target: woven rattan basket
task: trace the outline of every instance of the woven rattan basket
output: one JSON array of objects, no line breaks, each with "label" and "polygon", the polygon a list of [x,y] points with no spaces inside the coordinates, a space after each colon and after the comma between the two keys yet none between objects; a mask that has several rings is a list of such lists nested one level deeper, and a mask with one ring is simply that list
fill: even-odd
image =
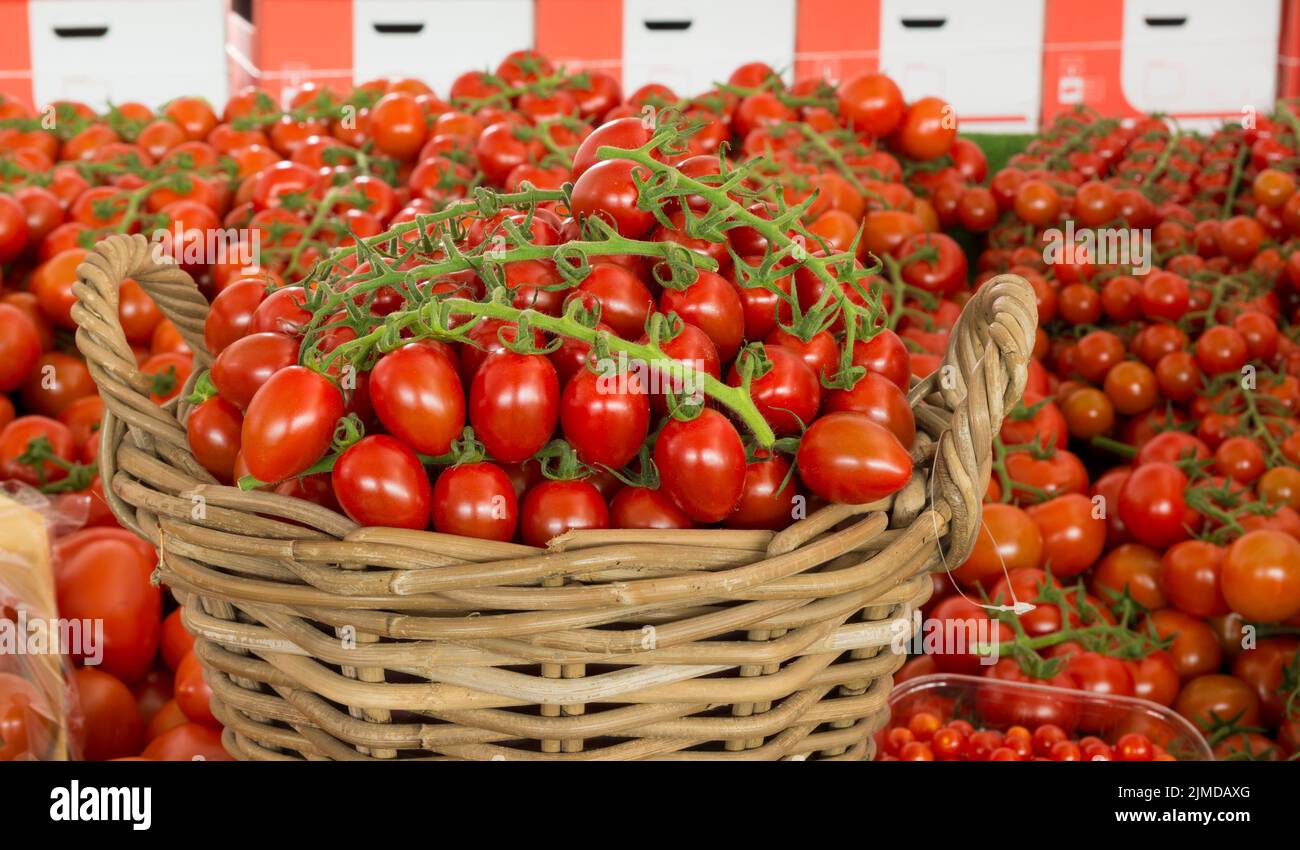
[{"label": "woven rattan basket", "polygon": [[825,507],[781,532],[715,530],[574,532],[554,540],[548,550],[424,532],[365,527],[309,502],[218,485],[188,452],[184,403],[154,404],[118,321],[118,287],[127,276],[139,281],[195,352],[198,370],[210,363],[202,331],[208,305],[184,270],[155,261],[143,236],[114,236],[102,241],[77,271],[77,340],[106,403],[99,463],[109,503],[121,522],[159,548],[161,579],[177,596],[206,672],[228,751],[242,759],[864,759],[873,756],[873,733],[886,722],[891,675],[905,659],[897,650],[914,610],[931,594],[929,571],[962,562],[976,539],[995,433],[1022,391],[1036,324],[1035,297],[1024,279],[1004,274],[984,284],[964,308],[943,367],[910,391],[918,428],[914,478],[902,492],[877,504]]}]

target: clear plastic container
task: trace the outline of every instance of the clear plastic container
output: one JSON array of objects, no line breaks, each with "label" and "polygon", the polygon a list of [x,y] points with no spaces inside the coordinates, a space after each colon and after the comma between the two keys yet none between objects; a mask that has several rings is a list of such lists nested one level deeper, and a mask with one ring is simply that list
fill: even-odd
[{"label": "clear plastic container", "polygon": [[977,728],[1004,730],[1016,724],[1031,728],[1044,723],[1058,724],[1074,737],[1094,735],[1113,745],[1122,735],[1141,732],[1179,761],[1214,761],[1210,746],[1190,721],[1168,708],[1150,701],[1131,697],[1109,696],[1049,686],[954,674],[920,676],[897,685],[889,698],[893,725],[904,724],[917,712],[928,711],[945,720],[964,718]]}]

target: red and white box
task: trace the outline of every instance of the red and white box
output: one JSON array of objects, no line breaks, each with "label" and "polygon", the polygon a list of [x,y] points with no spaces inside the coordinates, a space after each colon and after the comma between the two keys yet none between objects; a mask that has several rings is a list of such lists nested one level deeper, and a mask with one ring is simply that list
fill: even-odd
[{"label": "red and white box", "polygon": [[1221,0],[1047,0],[1043,100],[1044,122],[1082,102],[1108,116],[1132,117],[1157,111],[1192,129],[1210,129],[1225,120],[1240,120],[1245,114],[1270,112],[1277,92],[1278,52],[1281,11],[1281,0],[1251,0],[1247,3],[1226,3]]},{"label": "red and white box", "polygon": [[418,77],[444,96],[455,77],[468,70],[491,70],[511,51],[532,47],[534,39],[535,0],[231,0],[229,54],[232,88],[255,84],[282,99],[289,99],[306,81],[346,92],[354,83],[384,77]]},{"label": "red and white box", "polygon": [[220,106],[228,95],[225,67],[225,0],[120,0],[114,3],[97,0],[1,0],[0,13],[0,92],[34,106],[64,99],[78,100],[100,109],[113,102],[137,101],[153,107],[180,95],[199,95]]},{"label": "red and white box", "polygon": [[626,93],[648,82],[663,82],[682,95],[701,92],[745,62],[762,60],[792,79],[819,77],[837,80],[865,71],[882,70],[893,75],[909,100],[935,94],[951,102],[966,129],[996,131],[1030,130],[1036,127],[1040,101],[1043,0],[778,0],[713,0],[707,3],[670,0],[538,0],[537,49],[570,67],[602,70],[621,78]]}]

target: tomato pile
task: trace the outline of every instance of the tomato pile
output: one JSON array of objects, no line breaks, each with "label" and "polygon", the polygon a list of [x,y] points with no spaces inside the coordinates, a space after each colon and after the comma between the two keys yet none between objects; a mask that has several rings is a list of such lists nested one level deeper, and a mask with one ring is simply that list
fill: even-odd
[{"label": "tomato pile", "polygon": [[[1008,270],[1026,276],[1037,292],[1041,327],[1025,398],[1002,427],[980,541],[970,558],[938,579],[928,615],[977,634],[980,621],[1004,650],[996,664],[979,664],[977,641],[914,659],[901,676],[948,671],[1142,697],[1173,708],[1202,728],[1219,758],[1294,758],[1300,746],[1300,468],[1300,353],[1294,326],[1300,317],[1300,194],[1294,192],[1300,122],[1289,104],[1249,127],[1227,126],[1208,137],[1177,133],[1155,118],[1128,127],[1081,110],[1063,118],[981,186],[952,174],[930,177],[939,219],[987,234],[977,274]],[[1053,252],[1052,241],[1068,226],[1146,239],[1145,251],[1124,253],[1122,244],[1076,243],[1074,252]],[[1019,615],[987,606],[986,599],[1007,608],[1018,602],[1038,606]]]},{"label": "tomato pile", "polygon": [[[218,106],[182,97],[157,109],[122,103],[105,113],[66,101],[39,115],[6,100],[0,112],[0,475],[84,506],[89,534],[118,533],[96,472],[103,403],[71,340],[74,270],[101,237],[141,232],[192,274],[212,305],[204,332],[212,367],[197,371],[186,343],[136,282],[123,284],[118,317],[156,402],[181,406],[193,455],[217,482],[314,501],[358,522],[538,545],[574,529],[719,527],[778,530],[828,502],[871,503],[910,481],[916,426],[906,392],[911,378],[934,372],[969,293],[999,272],[1022,274],[1036,289],[1041,322],[1026,397],[1002,428],[981,539],[970,559],[938,577],[929,617],[991,624],[1004,657],[983,666],[975,649],[942,648],[914,659],[902,675],[951,670],[1145,696],[1200,720],[1216,744],[1288,756],[1296,750],[1297,619],[1300,612],[1300,437],[1296,435],[1300,196],[1295,190],[1297,119],[1292,109],[1202,139],[1148,119],[1129,126],[1080,110],[1062,118],[996,173],[945,102],[929,97],[909,103],[885,74],[785,83],[764,64],[748,64],[700,95],[649,85],[629,94],[602,72],[572,73],[527,50],[456,80],[444,98],[416,79],[373,80],[345,93],[306,85],[284,108],[252,89]],[[129,696],[151,717],[170,677],[186,740],[170,752],[207,752],[214,727],[195,664],[166,642],[184,635],[169,599],[142,586],[154,562],[141,551],[139,564],[118,554],[61,570],[60,596],[79,611],[118,610],[109,592],[128,594],[131,616],[110,620],[132,662],[80,673],[109,714]],[[1048,244],[1068,220],[1071,228],[1132,229],[1151,238],[1142,257],[1055,256]],[[149,735],[125,730],[98,755],[130,756]],[[1258,641],[1242,648],[1243,624]]]},{"label": "tomato pile", "polygon": [[1177,759],[1142,733],[1131,732],[1120,736],[1113,745],[1094,735],[1073,738],[1060,726],[1050,723],[1038,724],[1033,729],[1017,724],[1006,729],[976,728],[966,719],[950,719],[945,722],[937,714],[919,710],[904,723],[895,722],[883,734],[880,760],[931,761],[1172,761]]}]

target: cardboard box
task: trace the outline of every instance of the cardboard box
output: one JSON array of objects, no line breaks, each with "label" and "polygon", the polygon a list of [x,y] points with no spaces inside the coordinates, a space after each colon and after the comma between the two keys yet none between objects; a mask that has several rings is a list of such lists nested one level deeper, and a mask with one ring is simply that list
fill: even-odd
[{"label": "cardboard box", "polygon": [[1109,116],[1134,117],[1144,113],[1161,112],[1192,129],[1211,129],[1224,120],[1240,119],[1246,110],[1270,111],[1275,96],[1281,7],[1279,0],[1247,0],[1233,5],[1216,0],[1047,0],[1043,97],[1044,122],[1082,102]]},{"label": "cardboard box", "polygon": [[0,91],[32,105],[43,105],[54,100],[75,99],[103,109],[110,102],[138,101],[153,107],[180,95],[199,95],[220,106],[226,99],[224,0],[124,0],[109,3],[92,0],[3,0],[0,13]]},{"label": "cardboard box", "polygon": [[410,76],[420,78],[444,96],[452,81],[465,70],[492,69],[510,52],[534,46],[534,0],[231,0],[229,62],[232,90],[256,84],[284,103],[307,81],[346,93],[356,83],[383,77]]},{"label": "cardboard box", "polygon": [[952,105],[965,132],[1033,132],[1038,126],[1042,70],[1043,0],[881,0],[879,68],[897,82],[908,101],[928,96],[939,96]]},{"label": "cardboard box", "polygon": [[739,65],[759,60],[788,74],[794,63],[795,31],[795,0],[715,0],[705,4],[681,0],[623,0],[623,86],[627,94],[650,82],[664,83],[680,95],[687,96],[708,90],[716,81],[725,81]]}]

